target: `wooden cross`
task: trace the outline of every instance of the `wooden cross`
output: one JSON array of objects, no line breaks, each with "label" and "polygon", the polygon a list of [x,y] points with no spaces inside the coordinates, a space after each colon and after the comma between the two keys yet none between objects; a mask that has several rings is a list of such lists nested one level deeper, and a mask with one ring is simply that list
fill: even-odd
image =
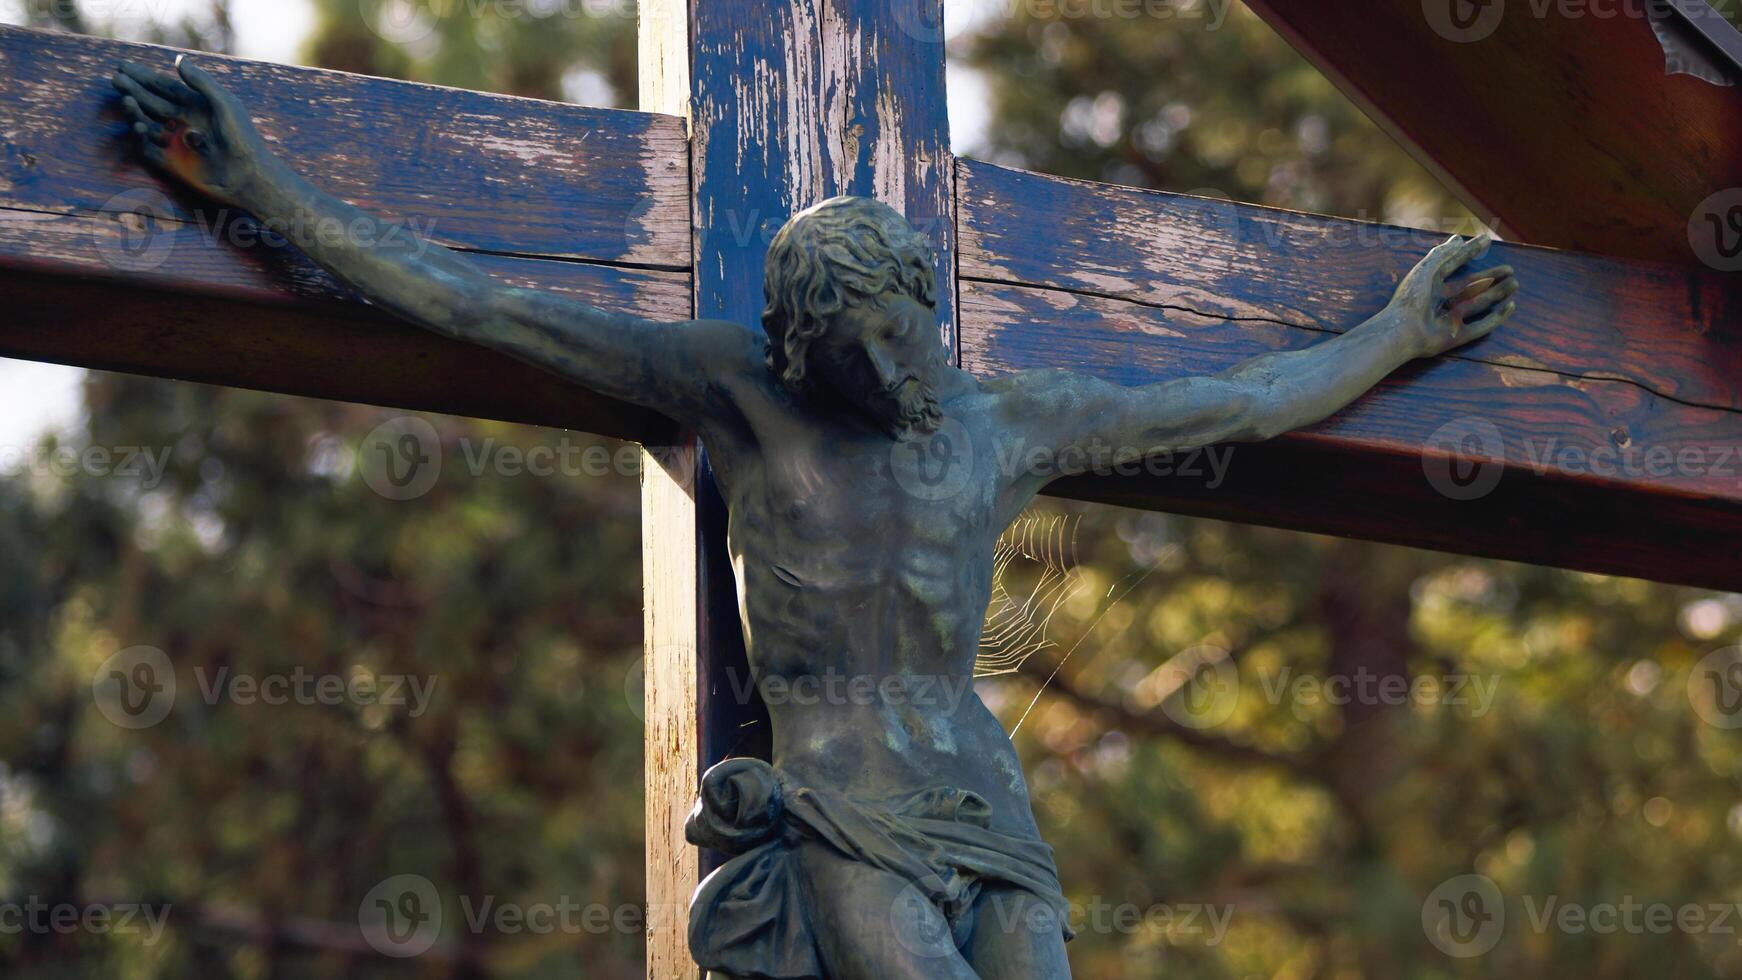
[{"label": "wooden cross", "polygon": [[[261,130],[293,166],[355,204],[412,220],[501,278],[668,320],[700,315],[757,323],[766,240],[791,212],[838,192],[873,195],[898,207],[938,247],[944,331],[962,366],[982,376],[1047,365],[1086,370],[1129,385],[1218,371],[1258,352],[1309,345],[1372,314],[1437,235],[1216,201],[1071,181],[954,158],[945,114],[941,0],[644,0],[641,11],[641,113],[584,108],[214,57],[201,61],[256,112]],[[1512,16],[1476,45],[1436,36],[1419,0],[1267,0],[1255,6],[1507,233],[1604,256],[1502,244],[1526,289],[1514,322],[1482,343],[1407,369],[1336,418],[1271,444],[1240,447],[1222,483],[1180,472],[1092,476],[1054,486],[1062,495],[1711,587],[1742,589],[1742,341],[1723,228],[1742,208],[1742,127],[1742,93],[1664,75],[1648,29],[1627,20]],[[205,382],[590,430],[652,446],[643,490],[647,635],[648,976],[692,976],[681,915],[703,863],[680,833],[702,767],[728,754],[763,750],[767,725],[723,680],[743,656],[721,507],[693,441],[650,413],[594,396],[512,360],[402,325],[363,303],[291,249],[254,243],[247,219],[206,209],[139,166],[107,78],[122,58],[166,67],[171,53],[135,45],[0,27],[0,354]],[[1713,214],[1716,255],[1702,243],[1702,208]]]}]

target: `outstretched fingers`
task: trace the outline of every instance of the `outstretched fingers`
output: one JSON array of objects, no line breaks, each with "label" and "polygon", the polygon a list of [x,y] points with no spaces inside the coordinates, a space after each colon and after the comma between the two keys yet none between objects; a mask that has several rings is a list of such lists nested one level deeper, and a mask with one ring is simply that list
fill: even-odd
[{"label": "outstretched fingers", "polygon": [[149,119],[161,122],[176,118],[180,111],[179,107],[167,100],[151,92],[129,75],[118,73],[112,79],[112,85],[125,97],[123,102],[130,103],[130,112],[136,107]]},{"label": "outstretched fingers", "polygon": [[1516,300],[1507,300],[1504,304],[1483,318],[1467,324],[1464,333],[1467,340],[1474,340],[1483,337],[1492,332],[1508,320],[1516,310]]},{"label": "outstretched fingers", "polygon": [[1475,281],[1492,278],[1494,283],[1472,297],[1460,301],[1457,305],[1461,316],[1467,322],[1486,312],[1516,294],[1519,288],[1518,280],[1511,276],[1509,269],[1504,276],[1493,276],[1485,273]]},{"label": "outstretched fingers", "polygon": [[1456,235],[1435,249],[1434,253],[1443,253],[1435,256],[1435,277],[1441,283],[1471,262],[1485,254],[1493,243],[1492,234],[1484,233],[1461,241]]},{"label": "outstretched fingers", "polygon": [[234,125],[246,118],[234,96],[203,69],[183,55],[178,57],[176,64],[178,72],[186,85],[205,99],[223,124]]},{"label": "outstretched fingers", "polygon": [[172,102],[185,105],[197,104],[199,98],[193,89],[174,77],[130,61],[122,61],[119,68],[120,74],[131,79],[139,85],[156,94]]},{"label": "outstretched fingers", "polygon": [[129,95],[123,98],[123,106],[135,120],[132,126],[133,131],[154,147],[161,148],[168,145],[168,134],[163,125],[146,112],[133,96]]}]

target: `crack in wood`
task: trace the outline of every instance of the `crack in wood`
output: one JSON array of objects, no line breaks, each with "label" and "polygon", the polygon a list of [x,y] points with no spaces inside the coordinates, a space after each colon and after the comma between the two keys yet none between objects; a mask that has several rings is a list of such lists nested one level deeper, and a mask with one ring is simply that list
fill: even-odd
[{"label": "crack in wood", "polygon": [[[1233,323],[1245,322],[1264,323],[1333,336],[1344,334],[1345,329],[1259,316],[1242,316],[1210,312],[1180,304],[1141,299],[1093,290],[964,275],[959,277],[959,282],[1027,289],[1043,292],[1078,296],[1128,304],[1137,307],[1185,313],[1207,319]],[[1438,355],[1443,358],[1492,367],[1499,371],[1540,373],[1576,382],[1606,382],[1627,384],[1655,397],[1691,408],[1716,411],[1742,418],[1742,409],[1681,398],[1655,389],[1634,379],[1607,373],[1579,373],[1538,365],[1523,365],[1473,356],[1454,351]]]}]

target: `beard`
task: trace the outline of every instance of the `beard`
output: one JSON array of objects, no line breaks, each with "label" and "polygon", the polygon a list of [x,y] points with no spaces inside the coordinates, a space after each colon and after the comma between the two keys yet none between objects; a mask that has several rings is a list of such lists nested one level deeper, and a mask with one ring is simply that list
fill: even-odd
[{"label": "beard", "polygon": [[934,391],[931,386],[916,378],[910,378],[893,388],[874,394],[868,401],[867,408],[878,423],[892,438],[902,441],[912,438],[915,433],[928,434],[936,432],[942,420],[941,410]]}]

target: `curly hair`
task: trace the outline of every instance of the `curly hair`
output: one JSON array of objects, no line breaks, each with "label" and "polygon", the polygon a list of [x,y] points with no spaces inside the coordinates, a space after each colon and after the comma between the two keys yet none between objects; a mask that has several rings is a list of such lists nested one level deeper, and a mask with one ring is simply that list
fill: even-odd
[{"label": "curly hair", "polygon": [[859,302],[892,289],[936,310],[935,254],[926,239],[911,228],[900,213],[876,200],[839,195],[794,215],[773,238],[765,263],[765,307],[761,319],[768,338],[767,365],[789,391],[802,392],[806,386],[806,357],[810,344],[825,332],[829,319],[854,302]]}]

